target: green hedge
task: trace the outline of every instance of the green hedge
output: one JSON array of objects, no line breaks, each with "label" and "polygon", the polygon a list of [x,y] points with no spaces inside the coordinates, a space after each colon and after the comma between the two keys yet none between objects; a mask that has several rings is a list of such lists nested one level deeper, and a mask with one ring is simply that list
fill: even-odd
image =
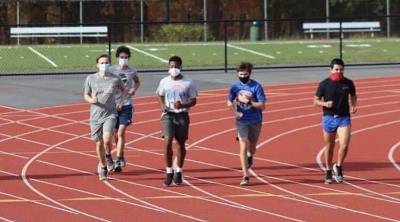
[{"label": "green hedge", "polygon": [[[157,41],[164,42],[186,42],[190,41],[191,42],[202,41],[203,39],[203,25],[197,24],[199,25],[189,24],[168,24],[166,25],[162,25],[160,29],[156,32],[155,36],[155,40]],[[208,35],[208,40],[209,40],[213,39],[212,38],[209,32]]]}]

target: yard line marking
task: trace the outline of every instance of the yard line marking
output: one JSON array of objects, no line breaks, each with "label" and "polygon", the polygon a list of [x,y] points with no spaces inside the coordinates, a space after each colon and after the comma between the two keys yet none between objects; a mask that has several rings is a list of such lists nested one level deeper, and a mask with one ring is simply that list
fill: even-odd
[{"label": "yard line marking", "polygon": [[31,47],[28,47],[29,51],[30,50],[42,58],[48,62],[54,67],[58,67],[58,65],[56,64],[51,60],[36,50]]},{"label": "yard line marking", "polygon": [[133,50],[146,55],[154,58],[164,63],[168,63],[168,60],[166,60],[153,54],[147,52],[139,49],[129,45],[127,47]]},{"label": "yard line marking", "polygon": [[271,59],[275,59],[275,57],[267,54],[262,53],[252,50],[236,46],[235,46],[231,44],[227,44],[227,46],[233,48],[247,52],[255,54],[261,56],[266,57]]}]

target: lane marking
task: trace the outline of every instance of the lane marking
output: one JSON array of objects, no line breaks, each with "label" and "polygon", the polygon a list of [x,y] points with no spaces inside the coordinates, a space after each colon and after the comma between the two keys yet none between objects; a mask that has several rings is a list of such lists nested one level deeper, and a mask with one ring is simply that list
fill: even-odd
[{"label": "lane marking", "polygon": [[45,60],[49,63],[54,67],[58,67],[59,66],[47,57],[41,53],[31,47],[28,47],[29,51],[30,50]]},{"label": "lane marking", "polygon": [[163,63],[168,63],[168,60],[166,60],[163,58],[159,57],[155,55],[142,50],[129,45],[127,45],[127,47],[133,50],[148,56],[154,58],[159,61]]},{"label": "lane marking", "polygon": [[264,53],[262,53],[252,50],[237,46],[231,44],[227,44],[227,46],[232,48],[247,52],[257,55],[271,59],[275,59],[275,57]]}]

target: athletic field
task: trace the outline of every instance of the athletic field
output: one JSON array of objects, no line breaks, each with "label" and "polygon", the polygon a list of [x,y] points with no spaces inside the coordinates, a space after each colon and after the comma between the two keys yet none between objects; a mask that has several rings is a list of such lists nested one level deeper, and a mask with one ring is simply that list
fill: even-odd
[{"label": "athletic field", "polygon": [[[33,45],[11,46],[0,46],[0,73],[45,72],[91,71],[95,69],[95,59],[98,54],[108,52],[108,44],[69,44],[65,45]],[[256,65],[281,65],[328,64],[331,59],[339,56],[340,47],[338,39],[333,40],[315,41],[307,40],[291,41],[229,42],[227,46],[227,57],[228,65],[232,66],[241,61],[249,61]],[[225,58],[224,51],[225,47],[224,42],[198,42],[196,43],[153,43],[139,44],[129,43],[125,44],[134,52],[130,64],[140,69],[153,68],[165,68],[169,57],[173,55],[178,55],[182,57],[184,62],[183,66],[187,68],[204,67],[224,67]],[[383,63],[400,61],[400,39],[373,38],[375,39],[345,40],[343,44],[343,57],[346,63]],[[112,55],[114,51],[120,44],[112,43]]]}]

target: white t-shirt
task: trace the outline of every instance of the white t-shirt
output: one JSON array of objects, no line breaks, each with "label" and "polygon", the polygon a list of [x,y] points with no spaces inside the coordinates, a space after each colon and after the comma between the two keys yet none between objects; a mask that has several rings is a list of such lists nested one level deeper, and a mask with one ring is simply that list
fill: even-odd
[{"label": "white t-shirt", "polygon": [[[137,70],[134,68],[128,67],[125,69],[120,69],[118,65],[115,65],[111,67],[110,72],[115,75],[120,77],[123,82],[125,86],[125,90],[122,92],[123,91],[118,91],[115,97],[116,101],[116,105],[121,103],[121,98],[124,93],[126,94],[133,88],[135,83],[134,84],[133,78],[138,75],[137,74]],[[125,96],[124,101],[122,101],[123,106],[128,105],[132,105],[132,96]]]},{"label": "white t-shirt", "polygon": [[179,101],[183,104],[189,103],[189,99],[196,98],[198,93],[196,87],[191,79],[187,77],[183,76],[183,78],[176,80],[174,80],[169,76],[163,78],[160,82],[156,92],[158,96],[164,96],[166,108],[166,112],[176,112],[174,113],[186,112],[190,109],[187,108],[175,109],[172,103]]}]

